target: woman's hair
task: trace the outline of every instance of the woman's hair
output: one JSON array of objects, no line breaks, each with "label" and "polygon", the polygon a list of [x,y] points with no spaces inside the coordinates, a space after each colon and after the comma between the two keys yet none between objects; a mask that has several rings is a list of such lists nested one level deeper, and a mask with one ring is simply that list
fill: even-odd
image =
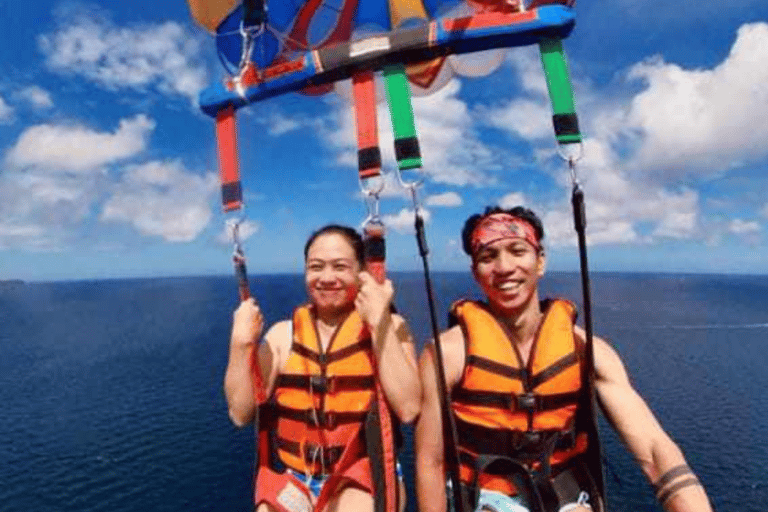
[{"label": "woman's hair", "polygon": [[322,227],[313,232],[309,237],[304,248],[304,256],[306,261],[309,249],[313,242],[320,236],[330,234],[338,234],[345,238],[352,247],[355,253],[356,258],[362,269],[364,265],[364,246],[362,237],[355,229],[348,226],[334,224],[330,224]]},{"label": "woman's hair", "polygon": [[540,244],[544,237],[544,232],[542,222],[535,213],[531,210],[522,206],[518,206],[508,209],[504,209],[498,206],[487,206],[483,214],[474,214],[467,219],[462,230],[462,239],[463,249],[466,254],[472,256],[472,234],[478,223],[484,218],[490,215],[498,213],[505,213],[525,221],[533,227],[536,238]]}]

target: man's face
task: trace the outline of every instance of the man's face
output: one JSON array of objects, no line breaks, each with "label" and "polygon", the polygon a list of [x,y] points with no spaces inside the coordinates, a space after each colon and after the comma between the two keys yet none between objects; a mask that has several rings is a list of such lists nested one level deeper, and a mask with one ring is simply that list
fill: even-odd
[{"label": "man's face", "polygon": [[505,314],[514,314],[521,311],[534,296],[539,278],[543,275],[545,266],[545,257],[542,251],[533,247],[529,242],[519,238],[503,238],[482,246],[474,256],[473,273],[476,280],[487,297],[491,306]]},{"label": "man's face", "polygon": [[305,282],[310,300],[320,311],[334,313],[352,307],[355,298],[358,290],[358,276],[360,269],[354,249],[344,236],[334,233],[330,233],[317,237],[308,249],[305,271]]}]

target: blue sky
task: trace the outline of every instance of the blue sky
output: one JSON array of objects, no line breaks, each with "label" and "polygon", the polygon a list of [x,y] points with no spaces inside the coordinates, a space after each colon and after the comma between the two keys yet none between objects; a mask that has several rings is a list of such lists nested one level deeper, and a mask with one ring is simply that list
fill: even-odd
[{"label": "blue sky", "polygon": [[[39,1],[28,4],[3,1],[0,95],[0,278],[47,280],[229,273],[231,253],[220,208],[212,121],[197,110],[198,91],[222,76],[210,36],[193,24],[184,1],[81,2]],[[627,0],[597,0],[576,5],[577,27],[566,43],[586,147],[578,172],[586,193],[591,267],[596,271],[768,273],[768,4],[763,0],[683,0],[655,4]],[[460,250],[459,234],[464,218],[490,204],[526,204],[544,217],[550,269],[576,270],[578,262],[570,211],[568,171],[555,155],[550,117],[538,55],[529,48],[478,58],[501,63],[494,73],[482,78],[453,78],[439,92],[413,100],[425,163],[426,182],[420,193],[425,205],[432,266],[437,270],[466,269],[467,259]],[[319,98],[290,94],[239,111],[239,140],[246,204],[250,272],[300,272],[304,240],[313,229],[330,221],[359,225],[366,213],[358,192],[353,122],[343,83],[339,91]],[[411,229],[412,209],[404,193],[392,185],[380,205],[389,226],[389,267],[396,270],[420,269]],[[391,132],[383,103],[378,116],[386,168],[393,169]]]}]

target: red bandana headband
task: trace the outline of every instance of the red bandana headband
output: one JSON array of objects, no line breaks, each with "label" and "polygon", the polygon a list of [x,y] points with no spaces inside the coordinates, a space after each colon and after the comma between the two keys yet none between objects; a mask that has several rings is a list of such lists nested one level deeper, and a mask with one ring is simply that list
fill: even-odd
[{"label": "red bandana headband", "polygon": [[527,242],[538,251],[540,248],[533,226],[524,220],[506,213],[496,213],[484,217],[473,230],[471,240],[471,246],[472,256],[476,255],[481,248],[496,241],[504,239],[521,239]]}]

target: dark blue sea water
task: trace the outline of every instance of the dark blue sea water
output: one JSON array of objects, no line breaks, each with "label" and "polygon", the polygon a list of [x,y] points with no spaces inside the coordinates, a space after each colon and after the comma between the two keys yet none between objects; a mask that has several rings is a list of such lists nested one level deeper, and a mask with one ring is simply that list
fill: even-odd
[{"label": "dark blue sea water", "polygon": [[[232,277],[207,277],[28,284],[0,290],[0,489],[0,510],[9,512],[162,511],[250,511],[253,433],[249,428],[238,430],[229,423],[222,391],[231,315],[237,301]],[[636,386],[697,471],[719,511],[760,512],[768,501],[768,393],[768,277],[602,274],[593,278],[595,332],[611,341],[622,356]],[[608,478],[611,511],[659,511],[640,472],[615,435],[603,424],[603,447],[609,463]],[[254,293],[260,298],[268,323],[286,318],[304,296],[301,276],[264,276],[253,279]],[[409,320],[421,346],[430,332],[421,275],[395,274],[398,310]],[[464,294],[477,294],[469,274],[435,274],[434,282],[443,322],[448,304]],[[553,274],[544,279],[545,294],[580,298],[577,274]],[[406,474],[412,474],[412,453],[402,455]]]}]

